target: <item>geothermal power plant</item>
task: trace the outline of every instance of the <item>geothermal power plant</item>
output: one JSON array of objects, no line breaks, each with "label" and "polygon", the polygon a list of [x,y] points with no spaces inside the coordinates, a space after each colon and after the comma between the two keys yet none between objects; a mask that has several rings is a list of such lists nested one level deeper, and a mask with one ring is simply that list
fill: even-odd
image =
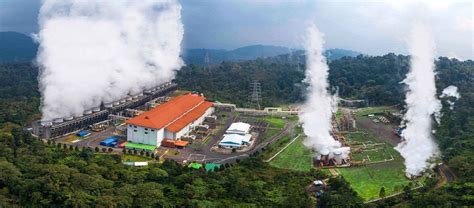
[{"label": "geothermal power plant", "polygon": [[177,84],[172,82],[167,82],[154,88],[149,89],[137,94],[130,95],[114,102],[106,103],[91,109],[84,111],[83,115],[73,117],[57,118],[52,120],[44,121],[39,120],[32,123],[33,134],[41,138],[47,139],[51,139],[83,129],[87,128],[91,125],[108,120],[112,116],[121,116],[125,110],[135,108],[144,105],[148,102],[159,97],[161,97],[173,91],[177,88]]}]

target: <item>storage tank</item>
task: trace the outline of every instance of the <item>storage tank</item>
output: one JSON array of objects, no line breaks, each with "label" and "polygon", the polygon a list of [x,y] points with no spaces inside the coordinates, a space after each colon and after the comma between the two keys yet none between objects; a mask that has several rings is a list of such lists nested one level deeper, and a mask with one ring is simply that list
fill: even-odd
[{"label": "storage tank", "polygon": [[335,152],[334,150],[334,157],[333,157],[336,164],[338,165],[342,164],[343,160],[344,159],[341,151],[340,150],[336,150]]},{"label": "storage tank", "polygon": [[57,118],[52,121],[54,122],[52,123],[57,124],[61,123],[65,120],[61,118]]},{"label": "storage tank", "polygon": [[87,115],[92,114],[92,110],[85,110],[84,113],[84,115]]},{"label": "storage tank", "polygon": [[69,116],[69,117],[64,118],[64,120],[69,121],[74,119],[74,117],[73,116]]},{"label": "storage tank", "polygon": [[321,151],[320,161],[321,161],[325,164],[323,165],[328,165],[329,163],[329,150],[325,149]]},{"label": "storage tank", "polygon": [[94,112],[99,112],[100,111],[100,107],[96,107],[91,110]]},{"label": "storage tank", "polygon": [[54,123],[53,122],[49,120],[47,121],[41,121],[41,126],[50,126]]},{"label": "storage tank", "polygon": [[120,101],[115,101],[113,104],[113,106],[118,106],[120,103]]},{"label": "storage tank", "polygon": [[81,113],[73,116],[75,117],[73,118],[79,118],[83,116],[83,114]]},{"label": "storage tank", "polygon": [[113,106],[113,102],[108,102],[110,103],[106,103],[105,102],[104,107],[109,108]]},{"label": "storage tank", "polygon": [[131,96],[127,96],[126,99],[128,101],[132,101],[133,99]]},{"label": "storage tank", "polygon": [[126,101],[126,99],[122,99],[121,101],[120,99],[120,103],[125,103]]}]

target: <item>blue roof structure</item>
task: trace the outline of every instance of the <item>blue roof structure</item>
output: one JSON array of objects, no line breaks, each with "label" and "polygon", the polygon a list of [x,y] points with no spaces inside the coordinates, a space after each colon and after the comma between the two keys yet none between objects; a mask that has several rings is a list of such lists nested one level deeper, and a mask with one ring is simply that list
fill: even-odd
[{"label": "blue roof structure", "polygon": [[80,137],[85,137],[91,134],[87,131],[81,131],[76,134],[76,135]]}]

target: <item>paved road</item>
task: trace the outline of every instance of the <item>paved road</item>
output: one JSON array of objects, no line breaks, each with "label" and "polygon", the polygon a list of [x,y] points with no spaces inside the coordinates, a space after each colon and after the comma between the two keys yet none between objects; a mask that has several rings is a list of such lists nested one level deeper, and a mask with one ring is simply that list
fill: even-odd
[{"label": "paved road", "polygon": [[447,166],[445,164],[441,164],[443,165],[440,165],[439,170],[441,174],[445,177],[448,183],[449,183],[453,182],[456,178],[456,176],[452,170]]}]

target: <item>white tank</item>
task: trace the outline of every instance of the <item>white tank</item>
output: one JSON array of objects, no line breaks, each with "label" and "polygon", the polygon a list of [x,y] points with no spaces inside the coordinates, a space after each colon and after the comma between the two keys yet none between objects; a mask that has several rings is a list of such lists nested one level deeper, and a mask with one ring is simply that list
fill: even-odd
[{"label": "white tank", "polygon": [[85,110],[84,113],[84,115],[87,115],[92,114],[92,110]]},{"label": "white tank", "polygon": [[106,103],[105,102],[104,107],[109,108],[113,106],[113,102],[109,102],[111,103]]},{"label": "white tank", "polygon": [[335,163],[339,165],[342,164],[343,159],[344,159],[342,155],[342,152],[338,150],[337,149],[334,153],[334,156],[333,157],[335,161]]},{"label": "white tank", "polygon": [[69,121],[74,119],[74,117],[73,116],[69,116],[69,117],[64,118],[64,120]]},{"label": "white tank", "polygon": [[54,123],[51,121],[41,121],[41,125],[44,126],[50,126]]},{"label": "white tank", "polygon": [[57,124],[61,123],[65,120],[61,118],[58,118],[54,119],[53,123],[56,124]]},{"label": "white tank", "polygon": [[130,96],[129,96],[125,99],[128,101],[132,101],[134,99]]},{"label": "white tank", "polygon": [[141,93],[138,94],[139,97],[142,97],[144,95],[142,91]]},{"label": "white tank", "polygon": [[120,103],[125,103],[126,101],[126,99],[122,99],[121,101],[120,99]]},{"label": "white tank", "polygon": [[100,107],[96,107],[92,109],[94,113],[95,112],[99,112],[100,111]]},{"label": "white tank", "polygon": [[133,95],[132,97],[133,99],[137,99],[138,97],[138,95]]},{"label": "white tank", "polygon": [[113,106],[116,106],[120,104],[120,101],[115,101],[113,104]]},{"label": "white tank", "polygon": [[73,118],[79,118],[83,116],[83,114],[81,113],[73,116],[75,117]]}]

